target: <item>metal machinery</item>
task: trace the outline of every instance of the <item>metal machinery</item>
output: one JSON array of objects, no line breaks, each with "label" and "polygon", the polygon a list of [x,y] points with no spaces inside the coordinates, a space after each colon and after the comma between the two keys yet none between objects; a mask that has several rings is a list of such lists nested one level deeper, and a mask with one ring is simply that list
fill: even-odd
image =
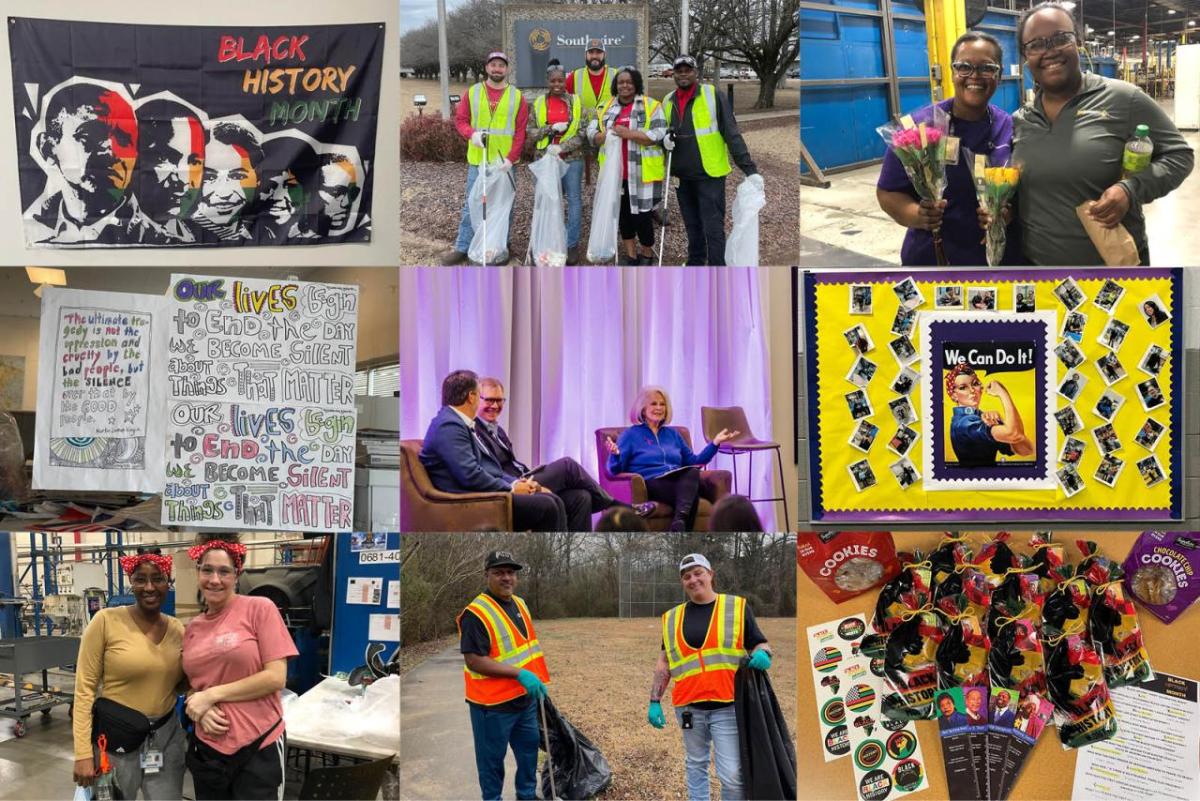
[{"label": "metal machinery", "polygon": [[[299,652],[299,656],[288,663],[288,688],[300,695],[319,682],[328,649],[328,637],[323,634],[328,627],[328,619],[321,620],[318,611],[321,605],[323,564],[319,561],[315,564],[287,564],[245,569],[238,581],[238,591],[242,594],[269,598],[278,608]],[[323,551],[312,555],[312,558],[324,559]],[[327,600],[328,588],[322,592]]]}]

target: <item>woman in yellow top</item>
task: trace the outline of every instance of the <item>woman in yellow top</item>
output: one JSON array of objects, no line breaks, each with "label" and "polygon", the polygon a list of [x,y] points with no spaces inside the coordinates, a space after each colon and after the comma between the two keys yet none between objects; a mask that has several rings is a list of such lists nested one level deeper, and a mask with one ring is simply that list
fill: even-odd
[{"label": "woman in yellow top", "polygon": [[121,566],[129,578],[136,605],[101,609],[87,627],[82,638],[77,662],[73,724],[74,746],[74,781],[83,787],[93,784],[99,751],[93,746],[101,733],[107,737],[106,747],[116,782],[124,799],[136,799],[140,788],[145,799],[181,799],[186,739],[175,711],[177,691],[183,680],[182,659],[183,623],[160,612],[171,578],[172,560],[155,548],[139,549],[136,555],[120,557]]}]

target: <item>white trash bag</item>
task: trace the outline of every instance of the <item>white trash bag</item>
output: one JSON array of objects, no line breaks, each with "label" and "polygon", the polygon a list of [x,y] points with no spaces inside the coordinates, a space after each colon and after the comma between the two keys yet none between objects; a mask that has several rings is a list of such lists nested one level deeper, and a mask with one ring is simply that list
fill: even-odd
[{"label": "white trash bag", "polygon": [[534,265],[541,267],[557,267],[565,265],[567,252],[566,241],[566,228],[563,215],[561,181],[569,167],[557,155],[546,155],[528,166],[535,179],[534,207],[530,238],[530,249]]},{"label": "white trash bag", "polygon": [[596,183],[587,251],[587,257],[590,262],[599,264],[614,261],[617,253],[619,206],[621,200],[622,156],[621,139],[609,131],[603,145],[605,161],[600,170]]},{"label": "white trash bag", "polygon": [[468,201],[469,212],[474,233],[468,251],[468,258],[473,263],[487,265],[502,265],[507,263],[509,256],[507,249],[509,218],[515,194],[513,181],[509,171],[499,169],[500,161],[489,164],[486,171],[487,209],[487,218],[485,227],[483,214],[484,172],[482,165],[471,188]]},{"label": "white trash bag", "polygon": [[726,241],[725,262],[726,266],[759,266],[759,212],[766,204],[765,190],[756,187],[748,178],[740,183],[737,189],[732,211],[732,230]]}]

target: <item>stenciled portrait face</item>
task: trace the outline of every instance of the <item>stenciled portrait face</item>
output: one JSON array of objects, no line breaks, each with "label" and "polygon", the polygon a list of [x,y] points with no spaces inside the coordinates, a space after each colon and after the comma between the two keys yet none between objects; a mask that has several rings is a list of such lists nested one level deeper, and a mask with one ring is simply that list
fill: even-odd
[{"label": "stenciled portrait face", "polygon": [[140,208],[148,216],[159,223],[186,216],[196,202],[202,184],[205,150],[203,126],[199,119],[192,117],[176,117],[152,125],[144,126],[140,168],[142,176],[136,191]]},{"label": "stenciled portrait face", "polygon": [[321,166],[321,184],[318,191],[322,221],[330,229],[338,229],[346,225],[350,211],[358,191],[355,168],[349,160],[337,160]]},{"label": "stenciled portrait face", "polygon": [[130,188],[137,160],[138,129],[133,110],[125,100],[113,91],[100,91],[95,101],[85,100],[72,109],[64,108],[47,121],[47,130],[41,135],[40,146],[42,154],[61,175],[64,191],[76,195],[90,215],[98,216],[118,206]]},{"label": "stenciled portrait face", "polygon": [[293,220],[300,205],[303,194],[301,184],[291,170],[284,170],[266,176],[259,198],[262,205],[262,213],[266,214],[276,226],[283,227]]},{"label": "stenciled portrait face", "polygon": [[234,223],[257,191],[257,175],[246,150],[239,145],[225,143],[214,138],[210,141],[206,150],[200,198],[193,216],[223,226]]}]

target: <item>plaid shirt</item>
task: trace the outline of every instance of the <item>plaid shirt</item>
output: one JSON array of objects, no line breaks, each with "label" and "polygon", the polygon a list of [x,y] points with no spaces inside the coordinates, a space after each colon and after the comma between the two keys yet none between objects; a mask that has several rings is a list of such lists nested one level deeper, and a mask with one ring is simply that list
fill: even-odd
[{"label": "plaid shirt", "polygon": [[[649,212],[662,200],[665,181],[646,183],[642,182],[642,159],[644,155],[662,155],[663,151],[657,143],[666,135],[667,127],[661,104],[656,105],[650,117],[650,128],[645,130],[645,96],[639,94],[634,100],[630,116],[629,129],[645,132],[657,144],[645,145],[629,140],[627,161],[630,211],[635,214]],[[610,131],[620,111],[620,103],[614,100],[607,108],[600,123],[606,131]],[[599,129],[597,122],[593,121],[588,129],[588,141],[594,144],[594,138]]]}]

